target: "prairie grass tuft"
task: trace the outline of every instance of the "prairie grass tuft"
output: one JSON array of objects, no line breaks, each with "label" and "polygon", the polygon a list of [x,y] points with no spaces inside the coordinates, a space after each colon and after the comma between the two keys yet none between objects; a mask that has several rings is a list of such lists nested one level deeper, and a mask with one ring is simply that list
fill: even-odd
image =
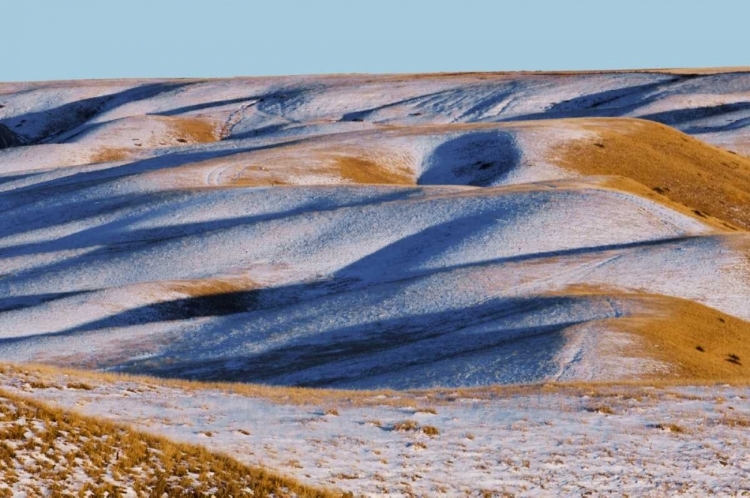
[{"label": "prairie grass tuft", "polygon": [[426,426],[422,426],[421,428],[421,432],[428,436],[433,437],[439,435],[440,433],[439,429],[433,426],[428,425]]},{"label": "prairie grass tuft", "polygon": [[94,388],[89,384],[82,382],[74,382],[66,384],[68,389],[81,390],[93,390]]},{"label": "prairie grass tuft", "polygon": [[684,433],[687,431],[682,427],[673,423],[658,423],[651,425],[651,427],[662,430],[668,432],[680,433]]},{"label": "prairie grass tuft", "polygon": [[419,430],[419,425],[416,421],[412,420],[405,420],[403,421],[397,422],[393,424],[392,428],[394,431],[405,432],[411,432]]},{"label": "prairie grass tuft", "polygon": [[610,407],[606,405],[598,405],[596,406],[588,407],[587,406],[586,411],[592,413],[597,413],[601,414],[612,415],[616,412]]}]

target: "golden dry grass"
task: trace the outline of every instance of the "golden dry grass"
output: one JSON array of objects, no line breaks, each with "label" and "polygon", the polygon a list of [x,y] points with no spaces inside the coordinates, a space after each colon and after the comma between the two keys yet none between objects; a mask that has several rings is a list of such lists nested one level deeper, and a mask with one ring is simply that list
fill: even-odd
[{"label": "golden dry grass", "polygon": [[333,160],[334,168],[342,178],[360,184],[381,184],[404,185],[411,185],[415,184],[415,179],[413,173],[406,168],[391,169],[383,166],[374,160],[362,157],[348,156],[334,156]]},{"label": "golden dry grass", "polygon": [[415,185],[416,178],[408,163],[408,159],[374,148],[347,145],[333,146],[326,144],[319,144],[313,141],[282,147],[276,150],[248,155],[248,164],[232,169],[232,175],[224,175],[227,180],[220,183],[236,186],[277,185],[287,185],[297,183],[296,179],[302,179],[302,183],[308,183],[310,178],[327,178],[338,183],[342,181],[357,184]]},{"label": "golden dry grass", "polygon": [[[0,391],[0,451],[0,474],[5,484],[14,485],[18,480],[18,468],[31,469],[38,480],[27,491],[43,493],[43,487],[56,496],[62,495],[72,487],[81,486],[77,491],[83,496],[121,495],[125,490],[123,483],[130,483],[138,496],[203,496],[212,495],[217,497],[262,496],[332,497],[343,494],[330,490],[313,488],[262,469],[245,466],[225,455],[215,454],[197,446],[172,442],[164,438],[136,432],[123,426],[51,407],[34,400]],[[17,454],[41,455],[33,463],[17,461]],[[10,489],[0,490],[0,496],[12,496]],[[27,437],[30,427],[37,437]],[[14,423],[25,419],[25,423]]]},{"label": "golden dry grass", "polygon": [[198,118],[176,117],[168,117],[170,118],[160,117],[168,124],[170,133],[179,141],[184,141],[190,143],[207,143],[214,142],[220,139],[220,132],[216,124],[210,121]]},{"label": "golden dry grass", "polygon": [[672,369],[669,374],[659,373],[649,375],[649,381],[672,380],[688,383],[719,382],[745,383],[750,381],[750,322],[746,321],[693,301],[669,296],[640,293],[627,293],[614,288],[580,284],[558,291],[554,295],[607,296],[633,303],[642,311],[624,317],[602,320],[603,325],[625,332],[634,334],[643,339],[638,346],[628,352],[628,356],[651,358],[670,365]]},{"label": "golden dry grass", "polygon": [[645,339],[641,354],[672,364],[675,368],[673,376],[689,380],[746,382],[750,380],[750,323],[695,302],[664,296],[650,296],[639,298],[650,312],[650,316],[624,319],[622,325]]},{"label": "golden dry grass", "polygon": [[[212,121],[196,118],[157,116],[148,116],[143,118],[149,121],[156,121],[162,124],[165,128],[162,136],[145,141],[147,147],[158,146],[170,146],[193,143],[208,143],[217,141],[221,139],[220,132],[216,123]],[[143,144],[141,140],[128,147],[101,146],[95,149],[90,153],[89,163],[95,163],[114,162],[127,160],[133,157],[135,149]]]},{"label": "golden dry grass", "polygon": [[618,175],[635,181],[650,188],[670,201],[684,205],[697,216],[704,218],[712,216],[724,221],[728,227],[750,228],[750,159],[733,154],[700,141],[664,125],[644,120],[617,118],[571,120],[597,135],[595,139],[587,138],[569,142],[559,150],[555,158],[559,166],[587,175]]},{"label": "golden dry grass", "polygon": [[130,153],[127,148],[117,147],[100,147],[93,153],[89,159],[91,163],[100,163],[121,161],[128,159]]},{"label": "golden dry grass", "polygon": [[187,280],[164,282],[162,284],[171,290],[177,292],[193,297],[198,297],[225,294],[250,290],[259,287],[256,283],[248,278],[233,277],[224,279],[218,278]]},{"label": "golden dry grass", "polygon": [[658,203],[665,206],[686,216],[694,218],[720,231],[737,231],[742,229],[736,225],[723,220],[702,211],[698,214],[695,210],[681,203],[677,202],[662,194],[655,191],[632,179],[622,176],[613,176],[609,177],[605,177],[599,185],[606,189],[615,190],[637,195]]},{"label": "golden dry grass", "polygon": [[282,146],[275,149],[236,154],[228,161],[224,158],[206,160],[162,171],[148,173],[157,181],[164,182],[179,188],[280,186],[289,185],[323,185],[349,183],[358,184],[415,185],[416,179],[408,158],[375,148],[348,146],[332,146],[311,140],[302,143]]}]

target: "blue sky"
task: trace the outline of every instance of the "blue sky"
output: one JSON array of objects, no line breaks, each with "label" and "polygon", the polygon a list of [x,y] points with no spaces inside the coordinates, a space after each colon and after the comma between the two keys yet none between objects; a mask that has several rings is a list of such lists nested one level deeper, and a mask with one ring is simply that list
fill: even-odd
[{"label": "blue sky", "polygon": [[358,72],[387,73],[452,71],[534,70],[725,66],[750,65],[750,2],[743,0],[594,0],[460,0],[380,0],[376,1],[300,0],[246,1],[233,0],[11,0],[0,7],[0,81],[128,77],[203,77]]}]

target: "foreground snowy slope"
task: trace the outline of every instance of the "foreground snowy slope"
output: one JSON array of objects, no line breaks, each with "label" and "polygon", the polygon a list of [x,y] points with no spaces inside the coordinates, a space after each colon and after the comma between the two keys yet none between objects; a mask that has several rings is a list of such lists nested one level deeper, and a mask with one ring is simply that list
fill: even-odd
[{"label": "foreground snowy slope", "polygon": [[62,82],[0,85],[0,340],[0,358],[192,378],[357,388],[455,386],[559,380],[670,377],[737,380],[750,376],[741,360],[750,350],[750,161],[743,154],[750,153],[750,73],[690,75],[640,72],[611,74],[519,75],[330,76],[213,80]]},{"label": "foreground snowy slope", "polygon": [[734,386],[559,386],[553,385],[407,392],[310,390],[239,385],[203,385],[191,383],[164,383],[154,379],[92,376],[84,373],[5,367],[0,372],[0,382],[13,393],[100,418],[128,424],[134,428],[227,454],[246,464],[268,466],[309,484],[328,486],[365,496],[547,496],[626,493],[641,496],[740,496],[750,490],[749,387]]},{"label": "foreground snowy slope", "polygon": [[[307,488],[292,480],[280,477],[258,468],[249,468],[226,456],[211,454],[203,448],[169,442],[162,437],[136,433],[130,429],[58,409],[10,394],[3,390],[0,394],[0,494],[8,497],[31,496],[104,496],[113,495],[131,498],[142,496],[185,496],[206,495],[219,497],[280,496],[331,498],[342,496],[339,492]],[[86,384],[71,382],[64,388],[84,391],[89,388]]]}]

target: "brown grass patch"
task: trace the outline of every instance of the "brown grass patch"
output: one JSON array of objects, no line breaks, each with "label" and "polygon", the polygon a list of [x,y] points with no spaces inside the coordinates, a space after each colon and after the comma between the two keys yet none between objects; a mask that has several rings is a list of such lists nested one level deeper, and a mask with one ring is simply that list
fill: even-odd
[{"label": "brown grass patch", "polygon": [[686,206],[698,217],[716,217],[726,222],[728,226],[738,226],[746,229],[750,228],[750,159],[723,150],[707,144],[667,126],[645,120],[618,118],[606,118],[594,119],[580,119],[582,127],[595,133],[599,137],[576,140],[564,145],[556,159],[559,166],[588,175],[618,175],[634,180],[673,202]]},{"label": "brown grass patch", "polygon": [[93,390],[94,388],[89,384],[82,382],[69,382],[66,387],[69,389],[80,390]]},{"label": "brown grass patch", "polygon": [[33,389],[47,389],[55,387],[58,387],[56,386],[39,381],[32,381],[29,383],[29,387]]},{"label": "brown grass patch", "polygon": [[194,297],[210,296],[245,291],[257,288],[257,284],[249,278],[244,278],[230,277],[232,278],[220,279],[215,278],[207,279],[186,280],[167,282],[165,283],[170,290]]},{"label": "brown grass patch", "polygon": [[743,361],[750,362],[750,323],[700,304],[682,299],[660,297],[651,299],[649,304],[654,311],[654,319],[636,322],[634,330],[650,343],[648,354],[677,366],[677,375],[689,379],[697,379],[719,381],[746,381],[750,379],[750,369]]},{"label": "brown grass patch", "polygon": [[335,167],[342,178],[360,184],[381,184],[412,185],[415,183],[413,174],[405,168],[391,169],[384,167],[373,160],[364,157],[344,156],[334,156],[334,161]]},{"label": "brown grass patch", "polygon": [[428,436],[433,437],[437,436],[441,433],[437,427],[429,425],[424,426],[420,426],[418,422],[414,420],[408,420],[400,421],[393,424],[392,430],[400,432],[420,432]]},{"label": "brown grass patch", "polygon": [[170,117],[166,122],[169,126],[170,132],[178,142],[189,143],[205,143],[216,142],[221,138],[219,129],[213,122],[198,118],[176,117]]},{"label": "brown grass patch", "polygon": [[676,424],[672,423],[659,423],[651,425],[653,428],[669,432],[682,433],[686,432],[684,428]]},{"label": "brown grass patch", "polygon": [[440,433],[439,429],[434,426],[429,425],[425,426],[421,426],[421,432],[428,436],[433,437],[439,435]]},{"label": "brown grass patch", "polygon": [[723,425],[726,425],[730,427],[735,427],[750,428],[750,419],[746,418],[728,417],[722,417],[718,422]]},{"label": "brown grass patch", "polygon": [[702,223],[707,224],[721,231],[738,231],[739,227],[724,220],[687,206],[677,202],[664,195],[666,192],[659,189],[650,189],[632,179],[620,176],[612,176],[605,179],[601,184],[602,187],[630,193],[640,196],[663,205],[686,216],[699,219]]},{"label": "brown grass patch", "polygon": [[128,159],[129,155],[129,151],[127,148],[117,147],[100,147],[92,154],[89,160],[92,163],[101,163],[122,161]]},{"label": "brown grass patch", "polygon": [[[645,340],[641,346],[637,346],[630,352],[633,356],[648,357],[672,365],[674,370],[666,377],[681,379],[686,382],[732,382],[747,383],[750,378],[750,323],[696,302],[673,297],[642,294],[631,294],[619,293],[619,298],[635,301],[643,307],[645,312],[621,318],[606,320],[607,324],[628,333],[634,333]],[[663,378],[665,373],[652,374],[651,378]]]},{"label": "brown grass patch", "polygon": [[189,164],[163,171],[156,171],[148,174],[156,179],[182,188],[275,186],[292,185],[324,185],[348,183],[364,184],[414,185],[416,181],[414,174],[409,167],[409,159],[396,153],[390,154],[386,151],[343,145],[334,147],[329,144],[313,143],[283,145],[273,149],[236,154],[229,158],[215,158]]},{"label": "brown grass patch", "polygon": [[417,421],[411,420],[403,420],[405,421],[400,421],[393,424],[392,430],[400,432],[411,432],[419,430],[420,427]]},{"label": "brown grass patch", "polygon": [[592,413],[596,413],[608,415],[612,415],[616,412],[610,407],[606,405],[600,405],[596,406],[587,407],[585,411]]},{"label": "brown grass patch", "polygon": [[[645,377],[648,382],[674,382],[685,384],[700,384],[718,382],[745,384],[750,381],[750,323],[749,322],[696,302],[675,297],[634,292],[626,292],[612,287],[578,284],[557,291],[552,295],[607,296],[634,303],[641,310],[623,317],[602,320],[602,324],[617,330],[635,335],[645,340],[625,353],[629,356],[650,358],[670,365],[673,369],[668,373],[655,373]],[[737,237],[727,236],[731,245]],[[580,381],[568,385],[584,385]],[[740,236],[740,243],[746,237]]]},{"label": "brown grass patch", "polygon": [[423,407],[415,409],[415,413],[425,413],[435,415],[437,414],[437,410],[433,407]]}]

